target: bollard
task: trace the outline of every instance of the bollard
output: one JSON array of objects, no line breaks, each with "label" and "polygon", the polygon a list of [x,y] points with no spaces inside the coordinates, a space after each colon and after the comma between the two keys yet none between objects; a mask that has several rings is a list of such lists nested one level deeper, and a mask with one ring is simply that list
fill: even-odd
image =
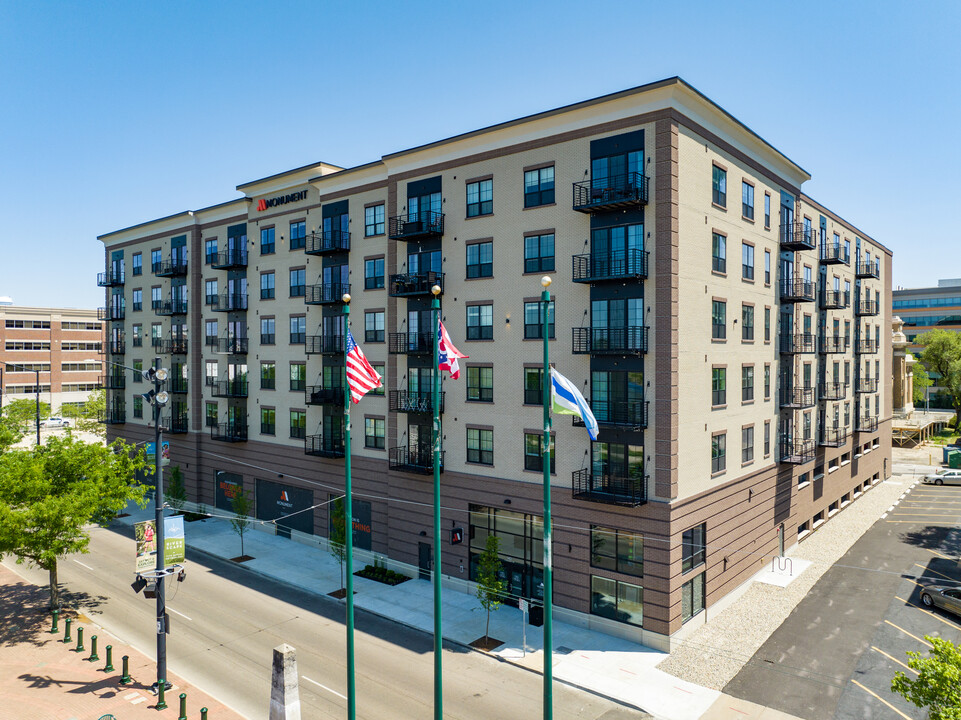
[{"label": "bollard", "polygon": [[164,697],[165,693],[166,679],[159,679],[158,684],[158,701],[156,705],[156,710],[162,710],[168,707],[166,703]]},{"label": "bollard", "polygon": [[71,626],[72,620],[69,616],[65,620],[65,634],[63,640],[64,643],[68,643],[71,642]]},{"label": "bollard", "polygon": [[129,674],[128,667],[128,663],[129,659],[127,655],[123,655],[122,658],[122,676],[120,680],[120,684],[123,685],[129,684],[133,681]]},{"label": "bollard", "polygon": [[97,653],[97,635],[91,635],[91,653],[87,660],[91,662],[99,661],[99,657]]},{"label": "bollard", "polygon": [[179,695],[180,703],[180,712],[177,720],[188,720],[186,712],[186,693],[182,693]]},{"label": "bollard", "polygon": [[107,644],[106,649],[106,664],[104,668],[103,667],[104,672],[113,672],[116,670],[112,664],[112,646]]},{"label": "bollard", "polygon": [[208,710],[206,707],[202,707],[204,708],[201,708],[201,720],[207,720]]},{"label": "bollard", "polygon": [[59,613],[59,609],[53,609],[52,612],[53,619],[52,622],[52,627],[50,631],[51,634],[55,634],[59,632],[58,623]]},{"label": "bollard", "polygon": [[77,627],[77,644],[75,650],[76,652],[80,652],[84,651],[83,638],[83,627]]}]

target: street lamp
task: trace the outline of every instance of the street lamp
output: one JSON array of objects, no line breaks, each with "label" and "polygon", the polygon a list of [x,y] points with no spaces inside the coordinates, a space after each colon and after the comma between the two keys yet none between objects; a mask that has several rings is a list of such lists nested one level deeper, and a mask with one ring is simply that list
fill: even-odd
[{"label": "street lamp", "polygon": [[[36,398],[36,440],[38,447],[41,443],[40,436],[40,370],[35,368],[36,380],[35,388]],[[14,368],[13,372],[29,372],[29,370],[23,370],[24,366],[10,363],[4,363],[4,366]],[[3,380],[2,375],[3,369],[0,367],[0,408],[2,408],[2,396]],[[20,367],[20,371],[15,369]]]}]

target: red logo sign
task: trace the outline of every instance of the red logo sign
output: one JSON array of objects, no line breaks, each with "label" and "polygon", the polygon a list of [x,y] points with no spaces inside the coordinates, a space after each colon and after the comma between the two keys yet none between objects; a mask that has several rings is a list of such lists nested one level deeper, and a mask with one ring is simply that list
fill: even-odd
[{"label": "red logo sign", "polygon": [[266,200],[262,198],[263,199],[260,199],[257,206],[257,210],[262,212],[266,210],[267,208]]},{"label": "red logo sign", "polygon": [[280,500],[284,502],[289,502],[289,498],[287,493],[286,491],[282,491],[281,493]]}]

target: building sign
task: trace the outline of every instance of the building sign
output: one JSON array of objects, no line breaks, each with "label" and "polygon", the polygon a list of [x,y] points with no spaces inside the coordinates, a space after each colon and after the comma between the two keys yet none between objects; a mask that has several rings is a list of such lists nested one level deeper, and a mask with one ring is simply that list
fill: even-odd
[{"label": "building sign", "polygon": [[280,205],[306,200],[307,196],[307,190],[300,191],[267,199],[262,197],[257,204],[257,210],[261,212],[265,211],[270,208]]},{"label": "building sign", "polygon": [[[155,569],[157,558],[157,540],[156,525],[154,520],[139,522],[134,525],[136,545],[136,569],[138,573]],[[176,564],[183,563],[185,559],[185,543],[184,520],[183,516],[178,515],[164,518],[164,567],[168,568]]]},{"label": "building sign", "polygon": [[[353,532],[352,541],[354,547],[364,550],[372,550],[371,513],[371,502],[354,499],[352,503],[352,520]],[[333,533],[333,512],[329,512],[328,517],[328,538]],[[342,495],[331,494],[330,501],[344,503],[345,501]]]},{"label": "building sign", "polygon": [[278,530],[296,530],[313,535],[314,527],[313,494],[311,490],[265,480],[256,479],[256,518],[263,520],[277,520]]},{"label": "building sign", "polygon": [[450,544],[453,545],[461,544],[463,541],[463,534],[464,532],[462,527],[458,527],[456,528],[452,528],[450,532]]},{"label": "building sign", "polygon": [[232,511],[233,507],[232,502],[233,498],[242,487],[242,476],[238,474],[221,471],[215,471],[215,507],[222,510]]}]

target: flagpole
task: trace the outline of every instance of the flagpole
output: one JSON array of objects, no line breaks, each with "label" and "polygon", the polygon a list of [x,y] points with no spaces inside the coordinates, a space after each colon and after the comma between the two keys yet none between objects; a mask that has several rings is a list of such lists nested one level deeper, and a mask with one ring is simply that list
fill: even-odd
[{"label": "flagpole", "polygon": [[344,376],[344,392],[345,476],[344,523],[346,556],[345,560],[347,569],[345,590],[346,596],[347,658],[347,720],[355,720],[356,714],[355,674],[354,669],[354,611],[353,588],[353,547],[351,453],[351,428],[350,413],[351,395],[347,372],[348,357],[347,338],[349,331],[350,295],[345,293],[342,298],[344,305],[343,309],[345,321],[343,334],[345,371]]},{"label": "flagpole", "polygon": [[442,720],[443,716],[442,628],[441,547],[440,487],[441,434],[440,423],[440,396],[441,374],[439,365],[440,307],[439,296],[441,289],[439,285],[434,285],[431,289],[433,296],[431,308],[433,320],[433,348],[432,401],[433,417],[432,440],[433,464],[434,515],[433,522],[434,527],[433,590],[434,613],[434,720]]},{"label": "flagpole", "polygon": [[542,312],[543,363],[543,411],[544,433],[542,445],[544,515],[543,520],[543,603],[544,607],[543,640],[544,663],[543,670],[543,720],[552,720],[553,714],[552,681],[552,530],[551,526],[550,439],[551,424],[550,411],[551,383],[549,363],[549,343],[548,339],[550,296],[548,288],[553,280],[545,274],[540,281],[544,289],[541,296]]}]

